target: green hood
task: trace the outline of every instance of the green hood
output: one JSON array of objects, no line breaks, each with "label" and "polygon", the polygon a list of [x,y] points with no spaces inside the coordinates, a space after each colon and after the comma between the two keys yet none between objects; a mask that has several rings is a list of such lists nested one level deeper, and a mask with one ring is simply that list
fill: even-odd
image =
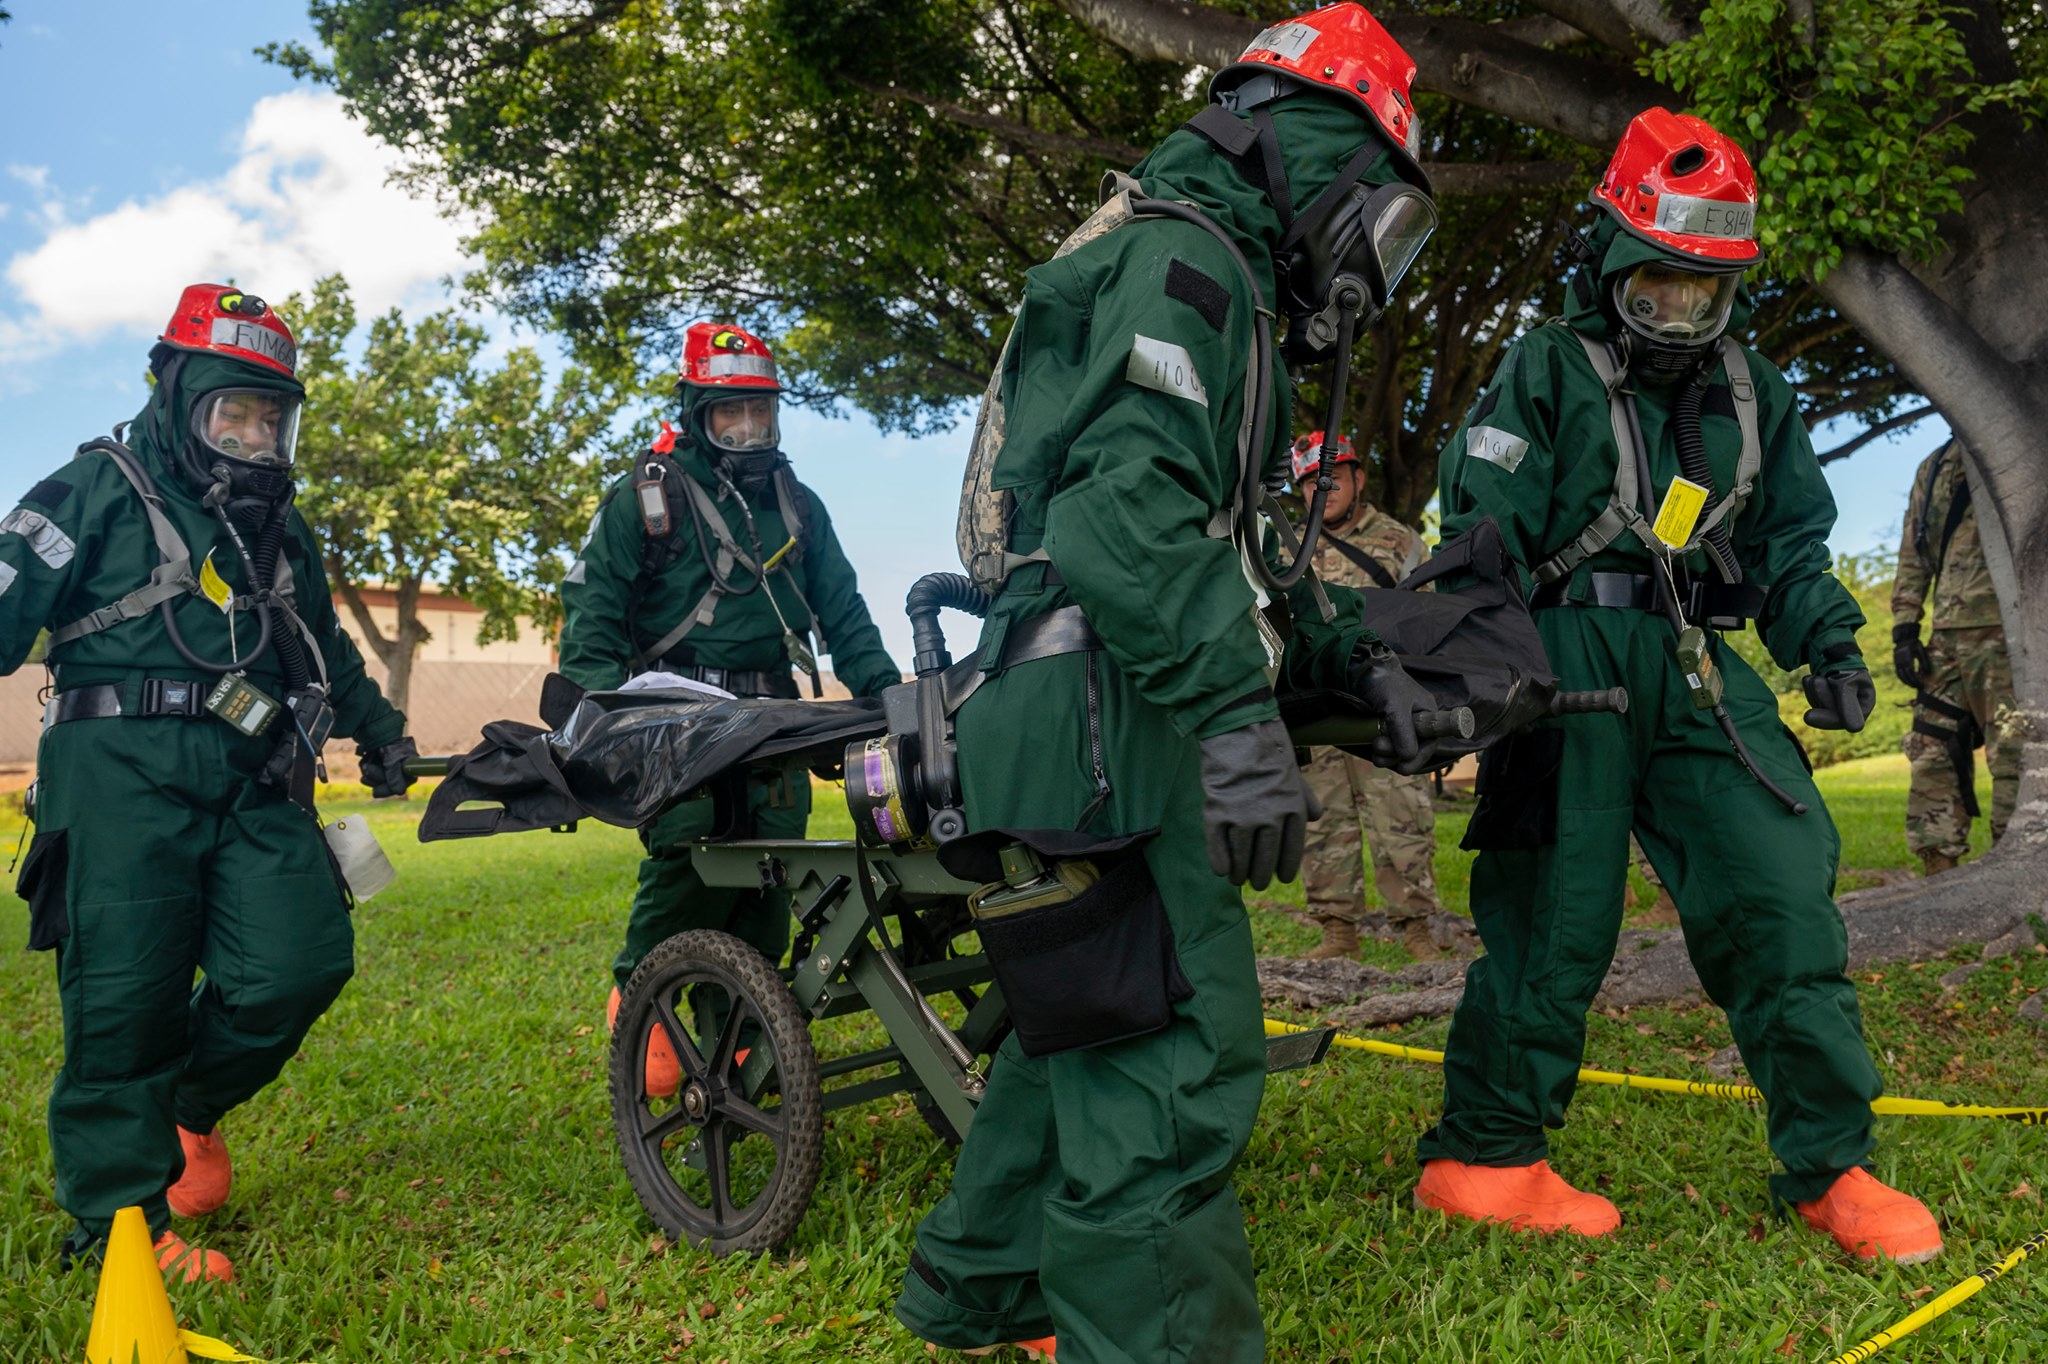
[{"label": "green hood", "polygon": [[[1229,233],[1243,251],[1269,307],[1276,305],[1273,254],[1285,230],[1265,190],[1250,181],[1236,163],[1200,135],[1182,128],[1173,133],[1132,170],[1148,195],[1189,201]],[[1401,180],[1383,139],[1366,115],[1339,100],[1304,92],[1269,104],[1295,211],[1302,212],[1333,183],[1344,166],[1370,141],[1382,150],[1362,176],[1362,182],[1377,186]]]},{"label": "green hood", "polygon": [[179,445],[189,438],[191,408],[196,397],[222,388],[245,388],[272,391],[304,399],[304,387],[296,380],[262,368],[220,356],[200,353],[169,351],[182,359],[167,383],[163,378],[163,367],[156,368],[159,377],[144,408],[138,414],[129,431],[129,443],[159,480],[182,492],[192,492],[181,477],[175,457]]},{"label": "green hood", "polygon": [[[1622,229],[1612,214],[1602,211],[1587,239],[1594,253],[1589,261],[1579,266],[1568,287],[1564,319],[1574,329],[1593,338],[1609,339],[1622,329],[1611,303],[1614,277],[1649,261],[1668,261],[1684,264],[1689,260],[1683,253],[1667,250]],[[1731,308],[1728,334],[1738,336],[1746,332],[1755,307],[1746,279]]]}]

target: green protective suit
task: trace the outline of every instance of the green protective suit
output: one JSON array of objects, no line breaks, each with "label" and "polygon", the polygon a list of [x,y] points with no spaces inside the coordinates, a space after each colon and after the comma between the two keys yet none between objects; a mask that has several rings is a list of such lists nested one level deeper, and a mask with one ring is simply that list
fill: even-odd
[{"label": "green protective suit", "polygon": [[[748,502],[762,550],[770,557],[795,533],[799,542],[770,573],[765,588],[717,598],[710,621],[696,627],[664,655],[667,664],[768,674],[778,694],[795,696],[782,621],[800,634],[814,630],[819,651],[829,648],[836,676],[858,696],[874,696],[903,677],[886,652],[820,498],[793,484],[804,505],[789,527],[773,488]],[[562,591],[565,616],[559,663],[561,674],[587,689],[617,689],[634,671],[660,666],[644,655],[703,602],[712,580],[683,498],[671,497],[674,531],[650,558],[648,537],[629,474],[608,489]],[[676,805],[640,831],[645,850],[624,946],[612,963],[615,979],[622,988],[643,956],[666,937],[695,927],[732,932],[778,963],[789,944],[788,892],[707,887],[690,863],[688,843],[712,831],[712,802],[707,799]],[[713,475],[698,433],[705,388],[683,385],[685,435],[673,455],[682,475],[709,491],[735,542],[758,563],[743,517]],[[801,839],[805,834],[812,796],[807,781],[751,789],[747,837]],[[735,568],[727,579],[742,590],[756,579],[746,568]],[[717,551],[716,535],[706,527],[703,541]]]},{"label": "green protective suit", "polygon": [[[31,942],[56,949],[66,1053],[50,1097],[49,1127],[58,1202],[79,1221],[78,1246],[105,1232],[118,1208],[140,1204],[156,1231],[168,1223],[164,1192],[184,1166],[173,1122],[202,1133],[274,1078],[353,972],[352,927],[315,818],[281,794],[251,782],[273,750],[275,732],[251,739],[215,719],[138,716],[145,678],[213,680],[176,650],[155,611],[54,647],[49,660],[57,692],[108,683],[120,688],[124,714],[48,726],[38,754],[38,832],[22,877],[31,890]],[[146,583],[160,560],[142,500],[106,453],[83,455],[31,489],[0,528],[0,671],[20,668],[42,629],[65,626]],[[192,395],[227,386],[300,391],[289,379],[215,356],[187,356],[174,384],[161,383],[130,437],[196,567],[207,559],[238,595],[250,588],[228,536],[173,469],[165,440],[184,432]],[[336,734],[374,748],[402,737],[406,721],[381,695],[335,615],[312,532],[294,511],[284,553],[295,577],[296,608],[319,644],[331,682]],[[186,595],[173,603],[182,636],[201,655],[226,661],[231,647],[228,618],[208,600]],[[250,681],[275,699],[286,693],[275,648],[247,670]],[[236,613],[236,644],[246,653],[257,637],[249,614]]]},{"label": "green protective suit", "polygon": [[[1771,1184],[1782,1200],[1812,1200],[1873,1149],[1870,1103],[1880,1090],[1846,968],[1846,935],[1832,898],[1840,841],[1773,695],[1735,652],[1712,637],[1729,711],[1761,770],[1810,808],[1802,817],[1788,812],[1741,767],[1709,711],[1696,709],[1675,661],[1674,631],[1659,613],[1580,604],[1535,613],[1553,667],[1567,689],[1627,687],[1628,715],[1576,715],[1509,739],[1484,759],[1481,813],[1521,811],[1521,828],[1488,835],[1475,827],[1472,911],[1488,953],[1471,967],[1449,1041],[1444,1116],[1420,1144],[1421,1157],[1518,1167],[1546,1157],[1546,1129],[1561,1127],[1583,1052],[1586,1013],[1608,970],[1622,918],[1631,829],[1676,900],[1690,956],[1710,997],[1725,1009],[1749,1070],[1767,1098],[1770,1145],[1786,1169]],[[1613,489],[1618,452],[1605,392],[1574,331],[1605,338],[1621,325],[1599,306],[1614,274],[1658,253],[1604,220],[1593,237],[1598,263],[1575,276],[1566,318],[1519,338],[1441,458],[1443,532],[1453,536],[1491,514],[1524,566],[1544,562],[1594,520]],[[1756,628],[1779,664],[1833,672],[1863,666],[1852,650],[1861,611],[1829,569],[1834,506],[1787,381],[1766,359],[1746,350],[1756,389],[1763,461],[1753,493],[1732,526],[1732,543],[1748,581],[1770,589]],[[1701,426],[1718,493],[1734,487],[1740,435],[1726,375],[1718,359]],[[1661,495],[1679,472],[1669,385],[1636,384],[1654,488]],[[1573,572],[1567,596],[1583,602],[1591,571],[1648,574],[1652,559],[1627,533]]]},{"label": "green protective suit", "polygon": [[[1206,530],[1230,499],[1253,322],[1248,287],[1223,246],[1195,225],[1140,219],[1030,271],[1005,363],[1007,430],[994,481],[1017,495],[1010,549],[1048,551],[1057,580],[1038,562],[1016,570],[987,617],[978,659],[991,674],[957,714],[965,812],[972,828],[1086,829],[1104,836],[1159,829],[1143,852],[1164,903],[1182,968],[1193,989],[1163,1032],[1034,1059],[1012,1037],[1002,1048],[947,1197],[923,1220],[896,1314],[920,1338],[956,1349],[1056,1333],[1062,1363],[1260,1360],[1264,1338],[1232,1172],[1249,1139],[1261,1096],[1265,1060],[1252,942],[1239,891],[1211,871],[1204,848],[1199,740],[1277,715],[1239,554]],[[1192,201],[1234,237],[1272,300],[1271,256],[1282,227],[1266,196],[1197,134],[1178,131],[1136,169],[1147,194]],[[1297,205],[1309,203],[1370,135],[1362,117],[1318,96],[1297,96],[1271,107]],[[1355,596],[1334,588],[1340,617],[1327,624],[1297,602],[1290,680],[1336,682],[1360,629]],[[1001,667],[1005,637],[1019,622],[1074,603],[1082,607],[1104,647]],[[1199,385],[1147,385],[1130,360],[1145,340],[1180,347]],[[1290,426],[1283,374],[1271,421],[1257,448],[1267,462],[1283,455]],[[1089,693],[1098,697],[1101,803]],[[1393,176],[1384,156],[1367,176],[1377,184]]]}]

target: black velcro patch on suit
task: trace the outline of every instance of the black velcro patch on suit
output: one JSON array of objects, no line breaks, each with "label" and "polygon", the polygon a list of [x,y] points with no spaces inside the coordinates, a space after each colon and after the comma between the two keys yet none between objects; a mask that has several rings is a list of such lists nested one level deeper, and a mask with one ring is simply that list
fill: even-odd
[{"label": "black velcro patch on suit", "polygon": [[1165,286],[1166,295],[1192,306],[1219,335],[1224,332],[1231,300],[1227,289],[1203,271],[1175,257],[1170,263]]},{"label": "black velcro patch on suit", "polygon": [[1708,386],[1703,396],[1702,414],[1718,416],[1733,420],[1737,420],[1737,411],[1732,389],[1724,383]]},{"label": "black velcro patch on suit", "polygon": [[23,502],[32,503],[53,512],[59,509],[71,490],[71,485],[57,478],[46,478],[28,491],[22,498]]},{"label": "black velcro patch on suit", "polygon": [[1468,425],[1484,422],[1498,404],[1500,388],[1496,385],[1487,389],[1476,404],[1468,421]]}]

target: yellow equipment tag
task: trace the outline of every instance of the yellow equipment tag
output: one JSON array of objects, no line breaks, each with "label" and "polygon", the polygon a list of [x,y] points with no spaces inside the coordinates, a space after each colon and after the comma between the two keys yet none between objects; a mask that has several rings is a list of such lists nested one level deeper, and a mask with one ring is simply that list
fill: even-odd
[{"label": "yellow equipment tag", "polygon": [[201,593],[224,613],[231,610],[232,590],[215,568],[213,562],[213,552],[209,550],[198,577]]},{"label": "yellow equipment tag", "polygon": [[1710,493],[1707,489],[1682,477],[1675,476],[1663,499],[1653,530],[1657,538],[1673,548],[1683,547],[1689,540]]},{"label": "yellow equipment tag", "polygon": [[213,551],[209,550],[198,577],[201,593],[224,613],[231,611],[232,590],[215,568],[213,562]]}]

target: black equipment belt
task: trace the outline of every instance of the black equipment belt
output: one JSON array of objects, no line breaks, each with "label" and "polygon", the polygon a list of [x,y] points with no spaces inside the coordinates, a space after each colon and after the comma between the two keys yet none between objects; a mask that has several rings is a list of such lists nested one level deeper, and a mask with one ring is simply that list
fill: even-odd
[{"label": "black equipment belt", "polygon": [[1039,616],[1012,623],[1005,634],[1000,667],[1004,669],[1023,663],[1062,654],[1092,651],[1102,648],[1101,642],[1079,606],[1070,605]]},{"label": "black equipment belt", "polygon": [[[1934,739],[1942,744],[1956,776],[1960,803],[1967,818],[1975,820],[1981,813],[1975,792],[1974,771],[1974,750],[1985,742],[1985,735],[1971,712],[1923,691],[1917,694],[1913,703],[1915,712],[1911,727],[1912,731]],[[1945,727],[1931,720],[1929,715],[1944,717],[1952,722],[1952,727]]]},{"label": "black equipment belt", "polygon": [[44,727],[76,720],[121,717],[152,717],[199,718],[208,714],[204,704],[210,684],[196,681],[150,677],[143,680],[139,703],[133,708],[123,707],[123,685],[105,684],[80,687],[59,693],[46,704]]},{"label": "black equipment belt", "polygon": [[[1584,606],[1653,611],[1660,609],[1653,576],[1596,571],[1539,585],[1531,595],[1530,609]],[[1710,623],[1716,628],[1734,629],[1761,613],[1768,596],[1768,588],[1749,583],[1730,584],[1717,581],[1680,578],[1677,594],[1683,615],[1690,621]],[[1574,584],[1584,584],[1575,592]]]},{"label": "black equipment belt", "polygon": [[650,671],[668,672],[685,679],[716,687],[742,697],[770,697],[784,699],[799,699],[800,695],[795,679],[787,672],[777,673],[758,670],[724,669],[689,663],[673,663],[658,661],[650,666]]}]

